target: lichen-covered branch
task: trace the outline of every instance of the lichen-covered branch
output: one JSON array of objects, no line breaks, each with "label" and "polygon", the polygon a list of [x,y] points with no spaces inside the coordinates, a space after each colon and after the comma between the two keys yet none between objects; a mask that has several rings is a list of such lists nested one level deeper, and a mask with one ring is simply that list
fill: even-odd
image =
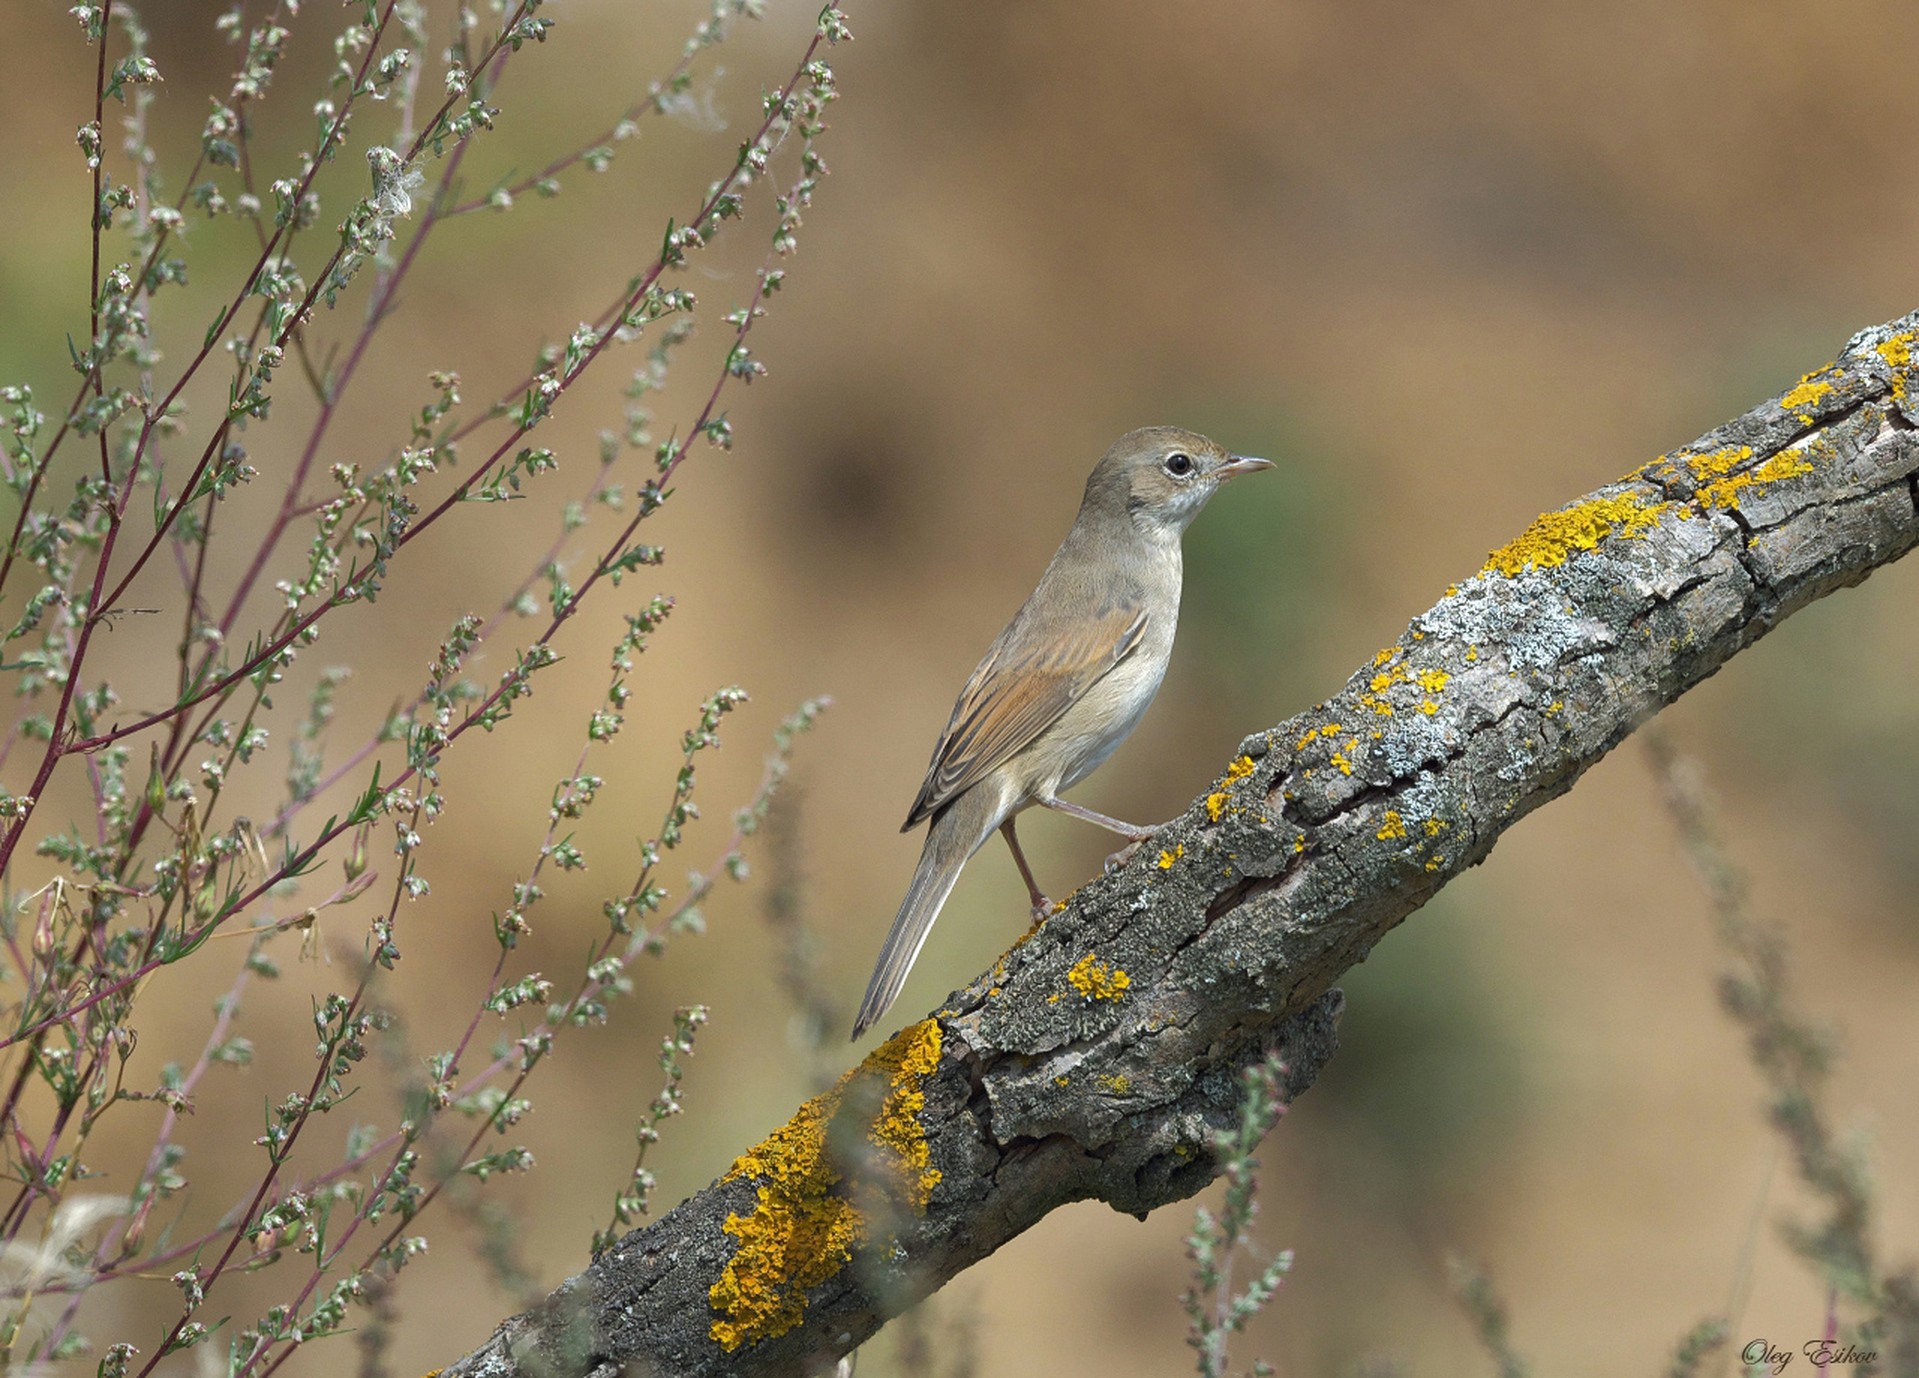
[{"label": "lichen-covered branch", "polygon": [[1067,1202],[1091,1197],[1139,1214],[1195,1193],[1213,1176],[1212,1138],[1237,1106],[1238,1071],[1276,1045],[1289,1060],[1288,1097],[1308,1088],[1332,1051],[1340,998],[1332,982],[1451,879],[1484,858],[1509,825],[1562,792],[1633,729],[1794,611],[1895,559],[1919,543],[1919,314],[1863,333],[1789,392],[1532,525],[1419,618],[1328,702],[1245,741],[1216,784],[1120,871],[1103,877],[926,1020],[900,1033],[702,1192],[614,1246],[532,1312],[513,1319],[447,1375],[776,1374],[808,1372],[853,1348],[890,1317]]}]

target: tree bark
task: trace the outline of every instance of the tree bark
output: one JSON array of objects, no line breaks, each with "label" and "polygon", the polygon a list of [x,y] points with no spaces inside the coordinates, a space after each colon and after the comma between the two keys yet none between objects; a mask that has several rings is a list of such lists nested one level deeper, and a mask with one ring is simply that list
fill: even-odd
[{"label": "tree bark", "polygon": [[1560,793],[1641,723],[1796,610],[1901,556],[1919,540],[1919,313],[1854,336],[1841,357],[1784,394],[1536,523],[1443,597],[1326,703],[1245,740],[1217,783],[1119,870],[1088,885],[1057,915],[924,1021],[903,1031],[706,1189],[616,1245],[446,1375],[785,1374],[827,1366],[916,1300],[1066,1203],[1091,1197],[1139,1215],[1196,1193],[1214,1176],[1212,1138],[1237,1113],[1239,1070],[1276,1045],[1287,1055],[1289,1096],[1309,1088],[1333,1050],[1341,997],[1332,982],[1452,878],[1484,858],[1507,827]]}]

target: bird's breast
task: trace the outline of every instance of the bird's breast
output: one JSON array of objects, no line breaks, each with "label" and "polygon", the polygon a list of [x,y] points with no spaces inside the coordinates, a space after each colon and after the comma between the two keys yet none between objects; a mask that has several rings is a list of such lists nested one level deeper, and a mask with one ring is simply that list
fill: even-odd
[{"label": "bird's breast", "polygon": [[1145,638],[1132,653],[1097,681],[1027,751],[1030,779],[1039,787],[1061,792],[1091,774],[1116,750],[1142,718],[1158,692],[1171,656],[1173,627],[1149,625]]}]

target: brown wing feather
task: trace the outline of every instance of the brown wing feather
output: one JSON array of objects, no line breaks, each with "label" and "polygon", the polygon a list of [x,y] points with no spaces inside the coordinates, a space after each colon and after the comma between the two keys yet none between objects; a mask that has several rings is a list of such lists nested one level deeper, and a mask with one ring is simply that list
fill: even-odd
[{"label": "brown wing feather", "polygon": [[926,778],[901,831],[910,829],[1026,747],[1140,643],[1146,627],[1147,613],[1135,604],[1112,606],[1067,638],[1049,638],[1041,648],[1012,659],[1005,652],[1009,636],[1003,634],[965,686],[935,750]]}]

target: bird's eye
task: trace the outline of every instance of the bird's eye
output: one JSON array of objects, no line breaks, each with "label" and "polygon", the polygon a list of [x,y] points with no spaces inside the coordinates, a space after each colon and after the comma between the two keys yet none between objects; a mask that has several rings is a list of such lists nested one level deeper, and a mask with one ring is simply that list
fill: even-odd
[{"label": "bird's eye", "polygon": [[1183,452],[1174,452],[1165,459],[1164,464],[1165,471],[1175,477],[1183,478],[1193,474],[1195,467],[1193,459]]}]

